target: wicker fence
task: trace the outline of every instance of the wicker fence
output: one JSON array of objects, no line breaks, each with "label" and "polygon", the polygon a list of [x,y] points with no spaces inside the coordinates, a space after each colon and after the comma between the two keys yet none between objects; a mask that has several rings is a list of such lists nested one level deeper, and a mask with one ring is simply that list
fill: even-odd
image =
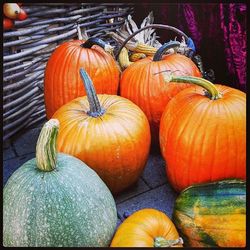
[{"label": "wicker fence", "polygon": [[9,31],[3,33],[3,114],[3,140],[5,141],[23,129],[34,125],[45,118],[45,112],[43,88],[44,71],[48,58],[57,45],[63,42],[77,37],[77,27],[86,32],[89,37],[99,37],[115,46],[115,41],[106,35],[106,31],[114,31],[122,25],[128,15],[133,13],[133,4],[111,3],[99,4],[81,3],[77,4],[57,3],[33,3],[31,4],[24,4],[23,9],[28,13],[28,18],[23,21],[15,21],[15,28]]}]

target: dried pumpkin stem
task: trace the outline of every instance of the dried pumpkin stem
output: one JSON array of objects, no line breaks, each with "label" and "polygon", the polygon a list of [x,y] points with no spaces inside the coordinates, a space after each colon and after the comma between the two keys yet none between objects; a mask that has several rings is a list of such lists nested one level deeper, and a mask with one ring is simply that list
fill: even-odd
[{"label": "dried pumpkin stem", "polygon": [[93,38],[90,38],[84,43],[80,45],[83,48],[88,48],[90,49],[93,45],[97,45],[101,47],[106,51],[112,54],[113,52],[113,47],[111,45],[107,44],[102,40],[99,38],[91,37]]},{"label": "dried pumpkin stem", "polygon": [[177,238],[179,239],[173,240],[168,240],[162,237],[156,237],[154,240],[154,247],[171,247],[179,244],[183,244],[183,241],[181,237]]},{"label": "dried pumpkin stem", "polygon": [[80,70],[80,74],[83,81],[84,85],[86,91],[90,109],[87,113],[89,115],[93,117],[98,117],[104,114],[105,112],[105,111],[101,106],[98,98],[93,84],[92,81],[86,71],[81,68]]},{"label": "dried pumpkin stem", "polygon": [[214,84],[207,80],[203,78],[191,76],[174,76],[173,74],[169,74],[167,79],[165,76],[165,81],[168,82],[177,82],[194,84],[202,87],[207,90],[208,94],[208,97],[212,100],[214,100],[222,98],[222,94],[219,91]]},{"label": "dried pumpkin stem", "polygon": [[170,42],[163,44],[156,52],[153,58],[153,61],[159,61],[161,60],[163,55],[165,51],[171,48],[180,47],[180,42],[176,41],[170,41]]},{"label": "dried pumpkin stem", "polygon": [[37,167],[41,170],[47,172],[51,171],[56,168],[57,157],[57,153],[56,144],[59,127],[59,121],[56,119],[50,119],[49,121],[45,123],[39,135],[36,146],[36,159]]}]

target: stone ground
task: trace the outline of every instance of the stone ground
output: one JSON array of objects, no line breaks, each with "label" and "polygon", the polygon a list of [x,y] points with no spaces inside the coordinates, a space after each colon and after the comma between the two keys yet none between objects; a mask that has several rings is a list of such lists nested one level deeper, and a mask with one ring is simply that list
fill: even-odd
[{"label": "stone ground", "polygon": [[[177,194],[168,183],[165,172],[165,164],[159,152],[152,152],[150,155],[144,171],[142,175],[136,184],[125,191],[119,194],[114,197],[116,202],[118,214],[118,225],[128,216],[134,212],[143,208],[154,208],[164,212],[166,214],[171,218],[174,204]],[[8,179],[15,170],[28,160],[35,157],[35,147],[37,139],[44,121],[37,126],[24,131],[3,145],[3,184],[5,185]]]}]

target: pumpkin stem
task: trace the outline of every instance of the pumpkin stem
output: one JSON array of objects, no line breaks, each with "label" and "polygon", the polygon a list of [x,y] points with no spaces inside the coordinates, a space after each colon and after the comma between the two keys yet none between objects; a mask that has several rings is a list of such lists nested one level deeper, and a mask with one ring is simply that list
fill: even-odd
[{"label": "pumpkin stem", "polygon": [[206,95],[212,100],[214,100],[222,98],[222,95],[218,90],[214,84],[207,80],[203,78],[191,76],[174,76],[174,75],[170,73],[171,74],[167,74],[164,76],[164,80],[167,82],[174,82],[189,83],[201,86],[202,87],[207,91]]},{"label": "pumpkin stem", "polygon": [[50,119],[49,121],[44,124],[38,138],[36,146],[36,159],[37,167],[41,170],[46,172],[54,170],[56,167],[57,157],[57,153],[56,144],[59,127],[59,121],[56,119]]},{"label": "pumpkin stem", "polygon": [[100,38],[92,37],[93,38],[89,38],[87,41],[80,45],[83,48],[88,48],[90,49],[93,45],[97,45],[101,47],[107,52],[111,53],[111,54],[113,53],[113,49],[114,49],[111,45],[107,44],[102,40]]},{"label": "pumpkin stem", "polygon": [[171,247],[175,245],[182,244],[183,244],[183,240],[180,236],[178,239],[174,240],[168,240],[162,237],[156,237],[154,240],[154,247]]},{"label": "pumpkin stem", "polygon": [[176,41],[170,41],[170,42],[163,44],[156,52],[153,58],[153,61],[159,61],[161,60],[163,55],[165,51],[171,48],[178,47],[180,46],[180,42]]},{"label": "pumpkin stem", "polygon": [[174,240],[168,240],[162,237],[156,237],[154,240],[154,247],[171,247],[175,245],[182,244],[183,244],[183,240],[180,236],[178,239]]},{"label": "pumpkin stem", "polygon": [[93,84],[92,81],[86,71],[81,68],[80,70],[80,74],[83,81],[87,96],[90,108],[90,110],[86,113],[89,115],[93,117],[98,117],[104,114],[105,112],[105,111],[101,106],[98,98]]}]

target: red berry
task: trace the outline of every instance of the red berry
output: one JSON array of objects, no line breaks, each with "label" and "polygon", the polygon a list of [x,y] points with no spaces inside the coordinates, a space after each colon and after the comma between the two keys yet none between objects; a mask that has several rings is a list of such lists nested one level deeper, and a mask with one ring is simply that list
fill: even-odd
[{"label": "red berry", "polygon": [[8,18],[4,18],[3,20],[3,24],[4,30],[8,30],[14,27],[14,22],[10,19]]},{"label": "red berry", "polygon": [[22,21],[23,20],[27,19],[27,17],[28,17],[26,12],[22,9],[21,10],[18,16],[18,20]]}]

